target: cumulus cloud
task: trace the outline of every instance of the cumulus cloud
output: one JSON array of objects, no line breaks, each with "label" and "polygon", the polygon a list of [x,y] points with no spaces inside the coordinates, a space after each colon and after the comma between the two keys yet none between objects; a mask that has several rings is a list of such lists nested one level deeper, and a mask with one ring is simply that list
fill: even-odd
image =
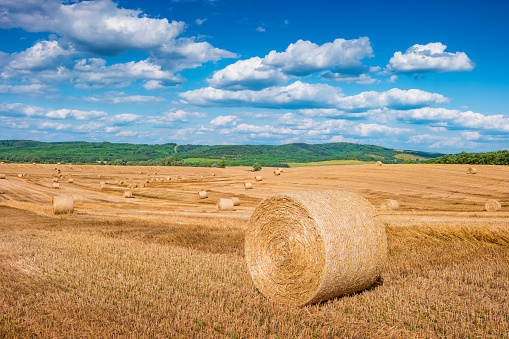
[{"label": "cumulus cloud", "polygon": [[38,84],[32,84],[30,85],[0,85],[0,93],[13,94],[42,94],[48,90],[48,88],[46,85]]},{"label": "cumulus cloud", "polygon": [[216,126],[226,126],[231,125],[235,126],[237,123],[239,119],[237,116],[232,115],[229,115],[225,116],[218,116],[214,118],[214,119],[210,121],[210,124]]},{"label": "cumulus cloud", "polygon": [[135,114],[128,113],[124,113],[122,114],[118,114],[107,118],[106,121],[110,124],[114,125],[115,126],[119,126],[130,125],[140,120],[143,116]]},{"label": "cumulus cloud", "polygon": [[45,114],[47,110],[43,108],[35,106],[22,104],[23,103],[0,103],[0,116],[4,115],[13,116],[26,116],[30,117],[35,116],[41,116]]},{"label": "cumulus cloud", "polygon": [[189,122],[189,119],[193,117],[199,118],[203,118],[207,116],[206,114],[197,112],[190,112],[183,110],[178,110],[174,112],[167,112],[161,117],[152,117],[151,121],[149,122],[161,123],[184,122]]},{"label": "cumulus cloud", "polygon": [[196,19],[195,22],[196,24],[201,25],[208,19],[206,18],[202,19]]},{"label": "cumulus cloud", "polygon": [[450,101],[440,94],[427,92],[418,89],[402,90],[396,88],[383,92],[370,91],[351,96],[342,96],[341,89],[324,84],[308,84],[297,81],[290,85],[281,87],[271,87],[258,91],[245,90],[239,91],[229,91],[208,87],[182,93],[179,95],[192,104],[203,106],[245,106],[271,108],[292,108],[296,109],[313,108],[334,108],[352,111],[359,111],[373,108],[386,107],[404,109],[416,108]]},{"label": "cumulus cloud", "polygon": [[454,53],[445,52],[447,46],[437,41],[437,43],[430,43],[426,45],[421,45],[417,44],[407,49],[404,54],[398,51],[394,55],[390,60],[387,69],[397,73],[420,73],[429,72],[436,73],[449,72],[470,71],[476,66],[463,51]]},{"label": "cumulus cloud", "polygon": [[49,110],[45,115],[50,118],[57,119],[63,119],[72,118],[78,120],[88,120],[92,118],[102,117],[107,116],[107,112],[93,110],[91,111],[86,111],[67,109],[60,109],[58,110]]},{"label": "cumulus cloud", "polygon": [[15,53],[11,55],[11,60],[8,64],[8,68],[19,70],[32,70],[45,69],[56,64],[56,62],[65,57],[73,56],[75,52],[73,48],[64,49],[59,43],[58,41],[41,41],[24,51],[19,53]]},{"label": "cumulus cloud", "polygon": [[331,71],[327,71],[322,74],[322,76],[325,80],[329,80],[339,82],[344,82],[351,83],[353,82],[357,84],[372,84],[374,83],[378,80],[370,77],[368,74],[352,75],[345,74],[332,72]]},{"label": "cumulus cloud", "polygon": [[465,140],[478,140],[481,136],[479,132],[477,131],[464,131],[466,132],[462,132],[461,135]]},{"label": "cumulus cloud", "polygon": [[340,135],[336,135],[329,139],[329,142],[342,142],[353,143],[357,143],[361,140],[353,138],[345,138],[344,136]]},{"label": "cumulus cloud", "polygon": [[153,90],[166,88],[167,87],[163,85],[161,81],[157,80],[147,80],[149,81],[145,81],[143,85],[142,85],[144,89],[149,90]]},{"label": "cumulus cloud", "polygon": [[102,94],[83,98],[86,100],[94,102],[100,102],[114,104],[126,104],[124,103],[133,104],[137,104],[158,103],[166,101],[164,98],[160,97],[152,96],[134,95],[130,95],[126,93],[122,92],[107,92]]}]

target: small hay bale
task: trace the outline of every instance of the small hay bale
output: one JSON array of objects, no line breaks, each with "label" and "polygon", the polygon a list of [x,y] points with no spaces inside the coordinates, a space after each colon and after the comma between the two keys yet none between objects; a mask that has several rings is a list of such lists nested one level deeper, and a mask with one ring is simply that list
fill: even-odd
[{"label": "small hay bale", "polygon": [[381,206],[381,210],[385,210],[389,211],[394,210],[398,210],[399,208],[399,203],[395,200],[390,199],[386,199],[382,202]]},{"label": "small hay bale", "polygon": [[255,175],[255,180],[258,181],[262,181],[262,176],[261,175],[257,175],[256,177]]},{"label": "small hay bale", "polygon": [[215,172],[214,174],[213,172],[212,176],[216,176]]},{"label": "small hay bale", "polygon": [[118,183],[119,185],[123,185],[124,183],[123,179],[122,181],[121,179]]},{"label": "small hay bale", "polygon": [[255,286],[265,296],[279,303],[298,305],[307,305],[363,290],[371,286],[380,275],[387,258],[387,240],[384,226],[372,205],[358,194],[342,191],[304,191],[278,194],[265,199],[258,205],[249,221],[245,239],[245,254],[246,262]]},{"label": "small hay bale", "polygon": [[252,189],[253,187],[253,186],[251,182],[245,182],[244,185],[245,189]]},{"label": "small hay bale", "polygon": [[234,206],[232,199],[230,199],[220,198],[217,203],[217,209],[220,211],[232,211]]},{"label": "small hay bale", "polygon": [[234,206],[239,206],[240,204],[240,199],[238,197],[234,197],[230,199],[232,200]]},{"label": "small hay bale", "polygon": [[101,174],[97,174],[99,175],[96,177],[101,178],[102,177]]},{"label": "small hay bale", "polygon": [[278,169],[280,172],[281,174],[283,172],[283,168],[278,168]]},{"label": "small hay bale", "polygon": [[68,181],[68,183],[73,183],[73,178],[69,178]]},{"label": "small hay bale", "polygon": [[72,196],[73,198],[74,203],[83,203],[84,201],[84,200],[83,196],[79,195],[74,195]]},{"label": "small hay bale", "polygon": [[145,183],[150,183],[150,180],[146,179],[148,180],[145,180]]},{"label": "small hay bale", "polygon": [[6,179],[6,174],[2,173],[0,173],[0,179]]},{"label": "small hay bale", "polygon": [[61,196],[54,196],[52,200],[53,206],[53,213],[56,214],[72,214],[74,211],[74,201],[73,196],[67,195],[63,195]]},{"label": "small hay bale", "polygon": [[169,176],[165,179],[169,181],[171,180],[171,177]]},{"label": "small hay bale", "polygon": [[23,174],[18,174],[18,177],[21,178],[23,177]]},{"label": "small hay bale", "polygon": [[377,161],[376,164],[376,166],[382,166],[383,164],[381,161]]},{"label": "small hay bale", "polygon": [[123,196],[125,198],[134,198],[133,193],[132,195],[132,191],[124,191]]},{"label": "small hay bale", "polygon": [[467,174],[472,174],[472,175],[477,173],[477,169],[472,167],[469,167],[467,170]]},{"label": "small hay bale", "polygon": [[31,164],[35,166],[37,164],[35,162]]},{"label": "small hay bale", "polygon": [[60,187],[58,182],[54,182],[53,185],[53,189],[59,189]]},{"label": "small hay bale", "polygon": [[136,188],[139,186],[135,183],[133,183],[132,186],[132,188]]},{"label": "small hay bale", "polygon": [[281,172],[278,170],[276,170],[273,172],[275,176],[279,176]]},{"label": "small hay bale", "polygon": [[501,208],[501,204],[497,200],[491,199],[485,203],[485,210],[489,212],[495,212],[500,210]]},{"label": "small hay bale", "polygon": [[204,199],[208,197],[208,195],[206,191],[204,190],[200,191],[198,193],[200,199]]},{"label": "small hay bale", "polygon": [[0,162],[0,164],[2,164],[3,166],[4,162],[2,162],[4,161]]},{"label": "small hay bale", "polygon": [[138,185],[140,188],[144,188],[145,187],[145,183],[141,183]]},{"label": "small hay bale", "polygon": [[60,162],[57,162],[57,165],[60,165]]}]

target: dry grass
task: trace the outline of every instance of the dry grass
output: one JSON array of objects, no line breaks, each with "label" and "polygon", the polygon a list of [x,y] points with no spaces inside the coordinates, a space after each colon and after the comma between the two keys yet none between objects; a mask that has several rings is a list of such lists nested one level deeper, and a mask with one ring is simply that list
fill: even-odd
[{"label": "dry grass", "polygon": [[254,288],[243,259],[243,223],[204,221],[188,225],[193,219],[154,220],[149,222],[70,217],[47,217],[0,206],[0,306],[0,337],[98,337],[226,337],[234,338],[421,337],[500,337],[506,334],[509,327],[509,230],[505,227],[446,225],[426,225],[402,227],[388,226],[389,264],[380,281],[368,290],[317,305],[300,308],[278,305],[267,300]]}]

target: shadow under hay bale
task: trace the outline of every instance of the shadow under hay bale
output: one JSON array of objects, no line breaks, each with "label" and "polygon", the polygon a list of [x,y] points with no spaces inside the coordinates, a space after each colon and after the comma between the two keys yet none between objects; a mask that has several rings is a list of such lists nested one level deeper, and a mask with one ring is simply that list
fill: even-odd
[{"label": "shadow under hay bale", "polygon": [[363,290],[371,286],[379,277],[387,259],[387,241],[385,229],[374,208],[369,202],[358,194],[341,191],[307,191],[278,194],[263,200],[255,210],[249,222],[245,240],[245,255],[247,265],[255,285],[262,294],[277,302],[296,305],[307,305]]}]

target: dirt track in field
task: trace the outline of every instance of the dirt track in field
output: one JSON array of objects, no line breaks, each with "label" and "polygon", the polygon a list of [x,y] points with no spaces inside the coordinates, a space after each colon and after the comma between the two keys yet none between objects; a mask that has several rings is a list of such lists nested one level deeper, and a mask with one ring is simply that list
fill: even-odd
[{"label": "dirt track in field", "polygon": [[[341,189],[362,194],[378,209],[383,199],[396,199],[400,205],[399,211],[380,211],[383,220],[390,224],[403,226],[411,224],[441,222],[456,224],[480,223],[509,223],[509,167],[499,166],[476,166],[478,172],[474,175],[467,174],[468,165],[384,165],[380,167],[369,165],[306,167],[286,169],[278,177],[273,174],[274,168],[265,168],[260,172],[251,172],[249,167],[230,167],[225,169],[184,167],[149,167],[73,165],[49,165],[1,164],[0,171],[8,176],[0,181],[0,203],[18,208],[37,210],[41,205],[44,211],[50,211],[52,196],[66,194],[83,196],[84,202],[75,204],[75,214],[93,217],[138,217],[174,215],[196,218],[211,218],[248,220],[254,209],[262,199],[281,192],[304,190]],[[216,204],[218,198],[240,197],[241,205],[229,212],[217,211]],[[488,199],[496,199],[503,205],[500,212],[485,212],[484,205]],[[60,189],[52,189],[55,168],[61,169]],[[124,199],[123,195],[124,190],[132,190],[135,199]],[[199,190],[208,190],[208,199],[198,199]],[[128,189],[130,183],[142,184],[146,187]],[[245,190],[244,182],[252,182],[253,189]],[[263,181],[255,182],[254,175],[262,175]],[[26,174],[22,179],[17,174]],[[101,181],[106,184],[100,189]],[[74,183],[68,183],[70,177]]]}]

